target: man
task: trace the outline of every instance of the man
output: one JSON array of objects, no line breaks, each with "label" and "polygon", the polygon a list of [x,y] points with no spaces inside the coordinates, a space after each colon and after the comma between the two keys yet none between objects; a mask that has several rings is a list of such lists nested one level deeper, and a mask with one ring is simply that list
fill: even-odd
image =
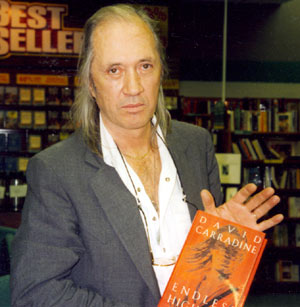
[{"label": "man", "polygon": [[13,246],[12,271],[12,304],[16,306],[156,306],[165,287],[191,224],[196,209],[204,209],[203,204],[207,211],[261,230],[271,227],[282,220],[281,214],[259,224],[257,220],[280,201],[272,189],[267,189],[243,204],[256,189],[254,185],[247,185],[229,202],[217,208],[221,201],[220,186],[217,166],[209,133],[200,128],[177,122],[173,122],[170,128],[167,113],[164,108],[161,81],[164,75],[164,62],[161,45],[148,17],[129,6],[119,5],[101,9],[86,22],[79,74],[81,86],[72,111],[73,118],[78,131],[67,140],[40,153],[30,160],[27,173],[28,193],[23,213],[23,219]]}]

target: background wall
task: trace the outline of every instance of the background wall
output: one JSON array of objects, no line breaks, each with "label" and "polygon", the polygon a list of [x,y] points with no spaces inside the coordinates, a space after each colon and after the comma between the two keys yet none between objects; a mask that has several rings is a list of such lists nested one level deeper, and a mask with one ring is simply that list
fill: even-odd
[{"label": "background wall", "polygon": [[[299,34],[300,26],[300,0],[290,0],[279,5],[265,4],[256,4],[230,3],[228,9],[228,47],[227,52],[228,58],[227,75],[228,81],[275,82],[300,82],[300,38]],[[183,8],[180,17],[182,26],[180,30],[180,47],[181,51],[180,62],[180,80],[192,80],[215,81],[221,80],[223,9],[223,3],[210,3],[187,3]]]}]

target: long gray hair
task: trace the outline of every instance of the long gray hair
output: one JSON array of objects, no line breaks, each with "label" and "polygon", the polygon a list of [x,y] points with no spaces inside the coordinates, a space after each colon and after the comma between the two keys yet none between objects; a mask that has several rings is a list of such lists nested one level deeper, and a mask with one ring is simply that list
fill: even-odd
[{"label": "long gray hair", "polygon": [[[76,92],[74,103],[71,108],[71,117],[74,127],[81,128],[85,140],[92,151],[101,155],[101,148],[99,130],[99,109],[95,100],[90,93],[91,75],[90,69],[93,56],[92,37],[96,28],[102,23],[113,18],[118,18],[127,21],[132,21],[133,17],[138,17],[148,26],[154,37],[158,54],[159,52],[162,68],[162,73],[161,82],[167,73],[167,67],[163,47],[158,37],[157,30],[157,26],[156,22],[149,18],[143,10],[134,8],[133,6],[122,4],[107,6],[100,9],[87,20],[84,29],[84,33],[80,56],[78,64],[78,72],[79,86]],[[156,124],[153,129],[152,142],[158,125],[160,126],[165,137],[169,127],[170,119],[169,113],[165,107],[162,85],[160,85],[158,97],[158,101],[155,113],[157,120]]]}]

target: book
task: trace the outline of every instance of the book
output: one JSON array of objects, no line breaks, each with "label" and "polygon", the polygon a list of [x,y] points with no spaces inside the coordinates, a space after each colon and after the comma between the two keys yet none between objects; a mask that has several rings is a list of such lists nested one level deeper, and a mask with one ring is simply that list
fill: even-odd
[{"label": "book", "polygon": [[274,246],[281,247],[287,247],[289,244],[288,228],[286,224],[279,224],[281,225],[276,225],[273,230],[273,242]]},{"label": "book", "polygon": [[9,129],[17,129],[18,127],[18,119],[19,115],[18,111],[11,110],[7,110],[6,112],[5,110],[4,128]]},{"label": "book", "polygon": [[69,106],[72,105],[73,100],[72,97],[72,92],[71,88],[67,87],[63,87],[65,88],[61,88],[61,105]]},{"label": "book", "polygon": [[163,295],[157,307],[176,306],[234,306],[243,307],[259,262],[266,244],[265,234],[263,233],[224,219],[220,218],[199,210],[196,214],[191,228]]},{"label": "book", "polygon": [[243,140],[249,151],[253,160],[258,160],[258,157],[252,144],[248,138],[244,138]]},{"label": "book", "polygon": [[31,128],[32,126],[32,111],[22,110],[21,109],[19,116],[19,127],[22,128]]},{"label": "book", "polygon": [[241,151],[244,159],[252,160],[252,157],[250,152],[244,140],[246,139],[243,138],[238,140],[238,144]]},{"label": "book", "polygon": [[260,160],[264,160],[266,158],[261,146],[258,140],[257,139],[253,139],[255,140],[252,140],[252,144],[255,150],[257,155]]},{"label": "book", "polygon": [[270,169],[271,176],[271,180],[272,186],[274,186],[275,189],[279,189],[279,184],[276,177],[276,171],[274,166],[271,166]]},{"label": "book", "polygon": [[295,132],[296,129],[294,125],[294,118],[293,120],[294,115],[292,111],[287,111],[289,112],[279,112],[275,115],[277,116],[275,122],[275,131],[278,132]]},{"label": "book", "polygon": [[36,129],[42,129],[46,128],[46,111],[34,111],[33,115],[33,127]]},{"label": "book", "polygon": [[25,87],[27,88],[20,88],[19,91],[19,104],[24,105],[29,105],[31,104],[32,96],[31,98],[32,94],[31,88],[29,88]]},{"label": "book", "polygon": [[36,105],[45,105],[46,100],[45,95],[45,88],[33,88],[33,104]]},{"label": "book", "polygon": [[37,152],[41,150],[42,148],[42,139],[41,135],[36,135],[30,134],[28,138],[28,151],[31,152]]},{"label": "book", "polygon": [[16,105],[18,102],[18,88],[13,86],[7,86],[6,88],[5,86],[4,103],[4,104],[9,105]]},{"label": "book", "polygon": [[291,218],[300,218],[300,197],[298,197],[292,196],[288,198],[288,216]]},{"label": "book", "polygon": [[225,116],[226,110],[224,102],[220,101],[217,101],[214,107],[214,129],[219,130],[221,130],[225,128]]},{"label": "book", "polygon": [[60,91],[58,87],[49,87],[48,89],[47,87],[46,101],[48,105],[60,105]]}]

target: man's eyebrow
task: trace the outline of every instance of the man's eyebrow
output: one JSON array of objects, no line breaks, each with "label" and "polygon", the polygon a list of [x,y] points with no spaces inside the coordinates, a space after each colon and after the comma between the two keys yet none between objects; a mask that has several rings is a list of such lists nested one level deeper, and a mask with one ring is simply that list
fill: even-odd
[{"label": "man's eyebrow", "polygon": [[118,66],[122,64],[121,62],[112,62],[114,63],[109,63],[105,66],[107,67],[110,68],[108,67]]},{"label": "man's eyebrow", "polygon": [[140,62],[145,62],[149,61],[153,62],[155,60],[151,57],[146,57],[148,58],[144,58],[139,61]]},{"label": "man's eyebrow", "polygon": [[[138,63],[149,62],[154,62],[154,58],[152,57],[145,57],[147,58],[143,58],[138,61]],[[105,67],[108,68],[121,65],[123,64],[120,62],[112,62],[107,64],[106,63]]]}]

